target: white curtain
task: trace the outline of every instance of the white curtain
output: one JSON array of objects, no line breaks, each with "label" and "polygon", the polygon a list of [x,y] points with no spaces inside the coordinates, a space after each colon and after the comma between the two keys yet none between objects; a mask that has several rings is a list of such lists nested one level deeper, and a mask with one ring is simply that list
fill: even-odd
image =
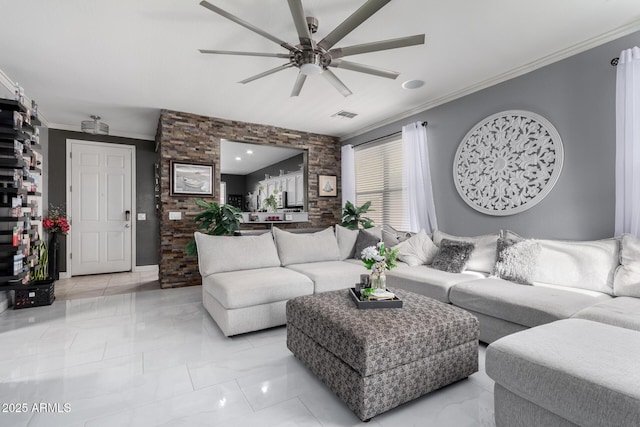
[{"label": "white curtain", "polygon": [[617,69],[616,92],[616,189],[615,230],[616,236],[626,232],[640,237],[640,47],[635,47],[621,52]]},{"label": "white curtain", "polygon": [[420,121],[403,127],[402,131],[403,167],[403,185],[406,190],[407,200],[407,208],[404,213],[408,217],[406,222],[411,226],[409,231],[417,232],[424,228],[428,234],[437,229],[436,212],[433,197],[426,129]]},{"label": "white curtain", "polygon": [[356,204],[355,165],[354,147],[351,145],[342,145],[341,162],[342,171],[341,169],[342,193],[342,206],[345,206],[346,201],[350,201],[354,204]]}]

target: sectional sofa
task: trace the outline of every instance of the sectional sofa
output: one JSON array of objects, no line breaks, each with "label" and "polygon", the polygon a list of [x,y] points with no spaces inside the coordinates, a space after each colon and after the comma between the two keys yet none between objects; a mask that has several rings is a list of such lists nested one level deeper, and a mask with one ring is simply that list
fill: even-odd
[{"label": "sectional sofa", "polygon": [[196,232],[195,236],[197,245],[199,270],[202,277],[203,304],[226,336],[239,334],[286,324],[285,307],[287,300],[299,296],[351,287],[359,281],[360,275],[368,272],[360,261],[352,258],[358,233],[338,226],[336,233],[331,227],[315,233],[293,233],[274,228],[273,233],[267,232],[261,235],[243,236],[211,236]]},{"label": "sectional sofa", "polygon": [[[471,237],[452,236],[436,231],[433,235],[433,242],[439,244],[444,238],[473,242],[476,247],[468,264],[470,269],[461,274],[447,273],[423,265],[388,273],[388,286],[407,289],[466,309],[480,319],[480,340],[489,343],[486,355],[486,372],[495,382],[495,419],[498,426],[640,426],[640,280],[640,240],[630,235],[598,241],[573,241],[537,240],[540,249],[531,287],[491,276],[491,265],[495,263],[498,235]],[[485,277],[476,280],[472,275]]]},{"label": "sectional sofa", "polygon": [[[387,286],[404,289],[464,308],[480,319],[480,340],[491,344],[487,349],[486,371],[496,381],[495,400],[497,426],[582,425],[637,425],[640,418],[640,331],[640,240],[630,236],[594,241],[535,240],[537,265],[531,272],[531,286],[494,276],[499,242],[518,237],[509,232],[473,237],[453,236],[437,231],[427,238],[421,236],[411,248],[432,257],[445,240],[472,243],[473,249],[463,272],[453,273],[439,270],[412,258],[387,274]],[[337,227],[310,234],[295,234],[277,229],[263,235],[242,237],[215,237],[196,233],[200,270],[203,280],[203,304],[226,336],[286,324],[285,305],[288,298],[350,287],[366,272],[360,260],[353,259],[358,232]]]}]

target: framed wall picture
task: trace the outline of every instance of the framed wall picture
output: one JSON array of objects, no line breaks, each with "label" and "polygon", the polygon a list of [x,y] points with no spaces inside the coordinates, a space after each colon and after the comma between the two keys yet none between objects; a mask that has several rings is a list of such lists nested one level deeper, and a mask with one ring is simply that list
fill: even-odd
[{"label": "framed wall picture", "polygon": [[337,197],[337,179],[335,175],[318,175],[318,195],[321,197]]},{"label": "framed wall picture", "polygon": [[183,163],[175,161],[171,161],[171,195],[176,196],[180,195],[207,196],[213,196],[213,184],[214,166],[211,164]]}]

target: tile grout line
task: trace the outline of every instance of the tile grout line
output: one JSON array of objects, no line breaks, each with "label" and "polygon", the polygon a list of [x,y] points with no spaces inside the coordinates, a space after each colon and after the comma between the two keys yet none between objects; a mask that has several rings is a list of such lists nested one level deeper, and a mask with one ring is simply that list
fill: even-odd
[{"label": "tile grout line", "polygon": [[317,421],[321,426],[324,426],[326,424],[322,423],[322,422],[304,402],[301,398],[300,400],[300,395],[297,395],[295,398],[297,399]]},{"label": "tile grout line", "polygon": [[256,413],[257,412],[251,403],[246,395],[246,394],[238,381],[238,378],[233,379],[236,383],[245,400],[251,409],[253,413]]}]

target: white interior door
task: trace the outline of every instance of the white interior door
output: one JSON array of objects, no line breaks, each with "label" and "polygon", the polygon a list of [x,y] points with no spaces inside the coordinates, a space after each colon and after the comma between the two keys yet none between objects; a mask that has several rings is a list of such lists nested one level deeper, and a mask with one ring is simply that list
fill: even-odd
[{"label": "white interior door", "polygon": [[132,168],[133,148],[125,146],[71,142],[71,214],[72,223],[71,272],[72,276],[81,275],[130,271],[132,267]]}]

